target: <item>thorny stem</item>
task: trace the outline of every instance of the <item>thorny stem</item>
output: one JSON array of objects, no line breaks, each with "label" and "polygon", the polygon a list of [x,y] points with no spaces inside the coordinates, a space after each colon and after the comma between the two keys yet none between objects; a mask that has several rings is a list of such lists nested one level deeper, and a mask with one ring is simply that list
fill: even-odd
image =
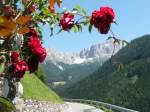
[{"label": "thorny stem", "polygon": [[[112,56],[111,54],[110,60],[111,65],[112,63],[112,57],[113,57],[115,52],[116,46],[115,42],[113,44],[114,44],[113,49]],[[110,31],[112,35],[114,40],[114,42],[116,38],[115,39],[115,35],[111,29],[110,30]]]},{"label": "thorny stem", "polygon": [[76,22],[76,23],[80,23],[78,22],[84,18],[87,18],[89,16],[85,16],[81,14],[76,14],[80,16],[81,16]]}]

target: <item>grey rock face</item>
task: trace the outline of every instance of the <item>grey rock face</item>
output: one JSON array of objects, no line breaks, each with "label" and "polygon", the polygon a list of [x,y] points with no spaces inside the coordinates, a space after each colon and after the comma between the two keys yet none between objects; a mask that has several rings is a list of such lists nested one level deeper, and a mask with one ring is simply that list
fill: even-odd
[{"label": "grey rock face", "polygon": [[115,45],[115,49],[114,49],[114,45],[113,42],[109,41],[108,42],[101,44],[100,43],[98,44],[93,45],[89,48],[91,49],[83,49],[79,54],[81,58],[86,58],[101,57],[106,57],[104,56],[109,57],[110,57],[113,52],[113,49],[115,54],[117,52],[123,47],[120,45]]},{"label": "grey rock face", "polygon": [[0,96],[2,96],[6,98],[8,94],[9,90],[8,81],[6,78],[0,77]]},{"label": "grey rock face", "polygon": [[113,41],[108,41],[105,43],[100,44],[102,43],[100,43],[93,45],[89,48],[85,49],[85,48],[78,53],[72,53],[72,54],[60,52],[50,48],[48,49],[47,50],[48,55],[46,61],[50,61],[54,63],[61,62],[62,62],[66,64],[79,64],[89,59],[94,58],[110,58],[111,54],[112,55],[114,49],[114,54],[119,51],[122,47],[121,45],[115,45],[115,50],[114,47]]}]

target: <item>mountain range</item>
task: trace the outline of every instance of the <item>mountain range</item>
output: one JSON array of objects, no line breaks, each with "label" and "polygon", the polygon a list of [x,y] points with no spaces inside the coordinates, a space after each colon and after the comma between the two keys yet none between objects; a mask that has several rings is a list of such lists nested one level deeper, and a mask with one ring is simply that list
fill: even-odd
[{"label": "mountain range", "polygon": [[[101,59],[106,58],[106,59],[110,58],[113,52],[114,45],[113,40],[109,40],[105,43],[100,43],[92,45],[91,46],[90,48],[85,48],[80,51],[81,52],[73,53],[67,53],[61,52],[51,48],[48,48],[47,51],[48,55],[47,56],[46,61],[50,61],[54,63],[58,62],[62,62],[66,64],[80,64],[86,62],[84,61],[89,61],[96,58],[103,58]],[[115,50],[114,54],[119,51],[122,47],[121,45],[117,45],[115,48]]]},{"label": "mountain range", "polygon": [[[71,98],[97,100],[112,104],[113,104],[124,107],[134,109],[132,110],[137,110],[140,112],[150,112],[150,96],[149,98],[150,92],[150,40],[150,35],[145,35],[132,41],[125,47],[123,48],[110,59],[106,61],[103,65],[99,67],[97,71],[85,78],[77,83],[70,85],[64,92],[60,93],[60,95],[66,98]],[[118,70],[117,70],[119,66],[117,65],[122,65],[122,69]],[[116,64],[114,63],[112,62],[116,62]],[[112,63],[109,62],[111,61]]]},{"label": "mountain range", "polygon": [[[60,85],[64,84],[68,86],[69,85],[73,83],[77,82],[83,79],[94,72],[107,60],[111,57],[113,50],[114,44],[112,40],[110,40],[105,43],[100,44],[100,43],[93,45],[90,48],[84,49],[77,53],[67,53],[61,52],[51,48],[48,48],[47,51],[48,56],[47,56],[46,60],[41,66],[46,74],[47,74],[48,79],[48,83],[50,86],[54,84]],[[117,45],[114,53],[118,52],[122,47],[121,45]]]}]

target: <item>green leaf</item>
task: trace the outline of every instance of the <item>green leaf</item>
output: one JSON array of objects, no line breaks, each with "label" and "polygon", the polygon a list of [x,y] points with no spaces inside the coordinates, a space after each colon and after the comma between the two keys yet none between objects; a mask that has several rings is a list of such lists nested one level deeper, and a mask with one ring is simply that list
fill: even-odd
[{"label": "green leaf", "polygon": [[81,11],[81,9],[80,5],[76,5],[76,7],[75,8],[79,11]]},{"label": "green leaf", "polygon": [[0,63],[0,74],[2,74],[4,72],[5,68],[5,64],[4,63]]},{"label": "green leaf", "polygon": [[16,109],[15,108],[15,107],[12,102],[11,103],[8,99],[1,97],[0,98],[0,112],[10,112]]},{"label": "green leaf", "polygon": [[84,24],[82,25],[87,26],[89,23],[89,21],[86,21],[82,23]]},{"label": "green leaf", "polygon": [[77,14],[78,13],[78,9],[74,8],[72,11],[72,14]]},{"label": "green leaf", "polygon": [[91,23],[88,28],[89,32],[91,33],[93,25],[92,27]]},{"label": "green leaf", "polygon": [[85,15],[87,15],[87,13],[85,9],[82,9],[82,13]]},{"label": "green leaf", "polygon": [[74,32],[77,33],[79,30],[77,25],[75,24],[73,27]]}]

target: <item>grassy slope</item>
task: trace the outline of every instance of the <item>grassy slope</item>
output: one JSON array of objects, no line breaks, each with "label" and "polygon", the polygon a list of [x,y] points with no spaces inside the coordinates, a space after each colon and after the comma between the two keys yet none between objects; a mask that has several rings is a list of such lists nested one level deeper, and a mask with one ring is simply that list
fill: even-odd
[{"label": "grassy slope", "polygon": [[62,102],[61,98],[58,97],[60,96],[58,96],[43,83],[34,75],[32,74],[26,74],[23,79],[22,82],[24,89],[24,91],[23,98],[28,99],[33,99],[45,101],[51,101],[60,103]]}]

